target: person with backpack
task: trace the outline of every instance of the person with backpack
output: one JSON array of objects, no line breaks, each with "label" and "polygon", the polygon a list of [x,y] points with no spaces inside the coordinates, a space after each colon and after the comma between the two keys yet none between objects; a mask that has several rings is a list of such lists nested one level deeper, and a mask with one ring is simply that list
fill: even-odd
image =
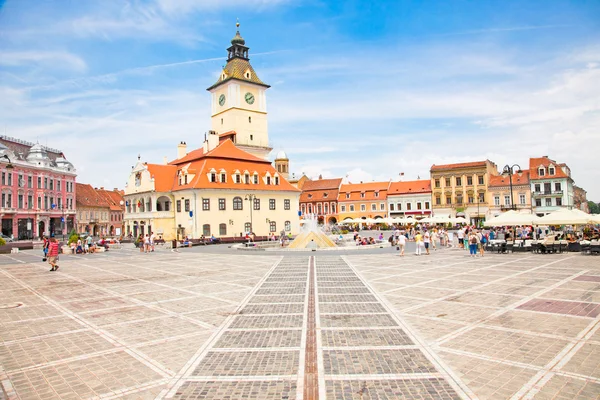
[{"label": "person with backpack", "polygon": [[44,235],[42,236],[43,244],[43,255],[44,253],[43,260],[45,262],[47,260],[49,243],[50,243],[49,239]]},{"label": "person with backpack", "polygon": [[478,241],[479,241],[478,245],[481,258],[482,257],[484,256],[485,246],[488,241],[487,235],[485,231],[481,231],[477,233]]},{"label": "person with backpack", "polygon": [[477,252],[478,242],[479,242],[476,234],[472,231],[471,232],[468,237],[469,248],[470,256],[472,257],[476,257]]}]

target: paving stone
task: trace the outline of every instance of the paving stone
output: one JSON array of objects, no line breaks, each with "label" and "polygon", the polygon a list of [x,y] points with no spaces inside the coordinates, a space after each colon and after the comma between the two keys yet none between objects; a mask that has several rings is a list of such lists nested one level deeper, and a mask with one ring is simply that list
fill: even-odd
[{"label": "paving stone", "polygon": [[402,329],[360,329],[334,330],[322,329],[321,333],[323,346],[328,347],[370,346],[404,346],[414,344],[408,336]]},{"label": "paving stone", "polygon": [[225,331],[213,348],[217,349],[222,348],[262,348],[285,347],[300,347],[302,338],[302,330],[261,330],[257,331]]},{"label": "paving stone", "polygon": [[290,380],[280,380],[276,381],[239,381],[235,382],[219,381],[191,382],[185,382],[173,398],[178,399],[211,399],[220,400],[224,399],[273,400],[279,400],[296,399],[296,381]]},{"label": "paving stone", "polygon": [[200,330],[196,335],[164,341],[149,345],[145,345],[137,347],[138,350],[157,362],[173,373],[177,373],[188,361],[205,343],[211,336],[214,331],[208,330]]},{"label": "paving stone", "polygon": [[397,322],[388,314],[325,314],[320,316],[321,326],[324,327],[381,327],[398,326]]},{"label": "paving stone", "polygon": [[359,295],[343,295],[319,294],[318,299],[319,303],[336,302],[377,302],[375,296],[369,294]]},{"label": "paving stone", "polygon": [[238,315],[234,319],[229,328],[244,329],[242,328],[251,329],[296,328],[301,328],[303,323],[303,315],[275,315],[255,316]]},{"label": "paving stone", "polygon": [[449,400],[460,399],[460,397],[449,384],[442,379],[411,379],[409,380],[362,380],[326,381],[326,387],[327,399],[346,400]]},{"label": "paving stone", "polygon": [[305,299],[305,295],[256,295],[250,298],[249,303],[257,304],[260,303],[304,303]]},{"label": "paving stone", "polygon": [[600,313],[600,304],[554,300],[539,298],[541,299],[534,299],[518,307],[519,309],[536,311],[560,314],[565,314],[593,318],[597,317]]},{"label": "paving stone", "polygon": [[298,371],[299,351],[240,351],[233,352],[222,352],[212,351],[208,353],[192,374],[194,376],[245,376],[296,375]]},{"label": "paving stone", "polygon": [[326,287],[320,287],[320,285],[318,290],[319,294],[369,294],[372,292],[368,288],[364,287],[336,287],[332,288]]},{"label": "paving stone", "polygon": [[40,336],[82,329],[87,329],[87,327],[76,321],[68,317],[58,317],[39,320],[33,320],[4,324],[0,324],[0,342],[6,342],[10,341],[34,338]]},{"label": "paving stone", "polygon": [[358,313],[387,313],[387,309],[378,303],[319,303],[319,309],[321,314],[330,314],[341,313],[345,314]]},{"label": "paving stone", "polygon": [[258,295],[274,295],[297,294],[302,294],[306,293],[306,288],[304,287],[298,287],[294,288],[287,288],[265,289],[260,289],[256,291],[257,296]]},{"label": "paving stone", "polygon": [[513,329],[517,329],[541,333],[573,338],[589,325],[590,320],[583,318],[579,318],[566,315],[533,312],[522,310],[517,311],[508,311],[499,316],[485,322],[485,325],[494,326],[498,326]]},{"label": "paving stone", "polygon": [[288,304],[268,304],[262,305],[254,304],[250,304],[244,307],[238,314],[293,314],[297,313],[301,314],[304,313],[304,304],[294,303]]},{"label": "paving stone", "polygon": [[600,345],[596,344],[586,343],[575,353],[571,359],[561,370],[580,374],[593,377],[600,380]]},{"label": "paving stone", "polygon": [[571,400],[575,399],[580,400],[597,400],[600,392],[600,383],[562,376],[558,375],[554,375],[541,389],[539,393],[533,398],[536,400]]},{"label": "paving stone", "polygon": [[325,373],[332,375],[361,374],[388,374],[421,373],[435,373],[435,368],[423,354],[420,350],[411,349],[377,350],[323,350],[323,361]]}]

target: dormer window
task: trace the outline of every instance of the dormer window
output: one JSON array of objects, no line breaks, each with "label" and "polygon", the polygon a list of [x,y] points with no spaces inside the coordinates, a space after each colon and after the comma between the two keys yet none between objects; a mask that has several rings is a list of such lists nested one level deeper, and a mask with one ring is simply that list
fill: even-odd
[{"label": "dormer window", "polygon": [[226,174],[225,172],[221,172],[220,177],[220,181],[221,183],[225,183],[226,181]]},{"label": "dormer window", "polygon": [[350,193],[346,193],[346,199],[349,199],[350,197]]},{"label": "dormer window", "polygon": [[312,198],[312,194],[309,193],[308,196],[308,198]]},{"label": "dormer window", "polygon": [[241,184],[241,176],[240,174],[236,174],[235,177],[235,183],[239,184],[240,182]]},{"label": "dormer window", "polygon": [[188,184],[188,176],[186,173],[184,176],[184,184],[188,185],[186,184]]},{"label": "dormer window", "polygon": [[279,178],[277,175],[274,179],[275,181],[275,185],[279,185]]},{"label": "dormer window", "polygon": [[253,178],[253,182],[254,184],[258,184],[259,182],[259,177],[257,173],[254,173]]},{"label": "dormer window", "polygon": [[555,168],[553,167],[549,167],[549,175],[553,176],[554,174],[555,176]]},{"label": "dormer window", "polygon": [[539,176],[545,176],[545,170],[542,166],[540,169],[539,167],[539,173],[538,171]]},{"label": "dormer window", "polygon": [[244,176],[244,180],[245,184],[250,184],[250,176],[247,172]]},{"label": "dormer window", "polygon": [[245,74],[243,75],[247,78],[245,79],[251,79],[251,74],[249,70],[246,70]]},{"label": "dormer window", "polygon": [[375,193],[375,197],[379,197],[379,191],[376,191]]},{"label": "dormer window", "polygon": [[363,191],[360,195],[361,198],[365,198],[366,195]]},{"label": "dormer window", "polygon": [[217,182],[217,177],[215,172],[211,172],[210,175],[210,182]]},{"label": "dormer window", "polygon": [[272,177],[268,176],[266,178],[266,184],[269,185],[271,184],[271,178]]},{"label": "dormer window", "polygon": [[324,193],[323,196],[325,198],[329,197],[328,196],[328,193]]}]

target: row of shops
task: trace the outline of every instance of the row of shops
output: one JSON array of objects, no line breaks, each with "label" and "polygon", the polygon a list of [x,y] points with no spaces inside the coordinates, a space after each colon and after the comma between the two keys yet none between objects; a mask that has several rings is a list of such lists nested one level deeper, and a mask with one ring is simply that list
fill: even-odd
[{"label": "row of shops", "polygon": [[3,235],[14,238],[16,240],[31,240],[35,238],[41,237],[41,235],[54,236],[66,235],[74,228],[74,217],[69,215],[56,217],[28,215],[26,216],[9,216],[3,215],[1,221],[1,231]]}]

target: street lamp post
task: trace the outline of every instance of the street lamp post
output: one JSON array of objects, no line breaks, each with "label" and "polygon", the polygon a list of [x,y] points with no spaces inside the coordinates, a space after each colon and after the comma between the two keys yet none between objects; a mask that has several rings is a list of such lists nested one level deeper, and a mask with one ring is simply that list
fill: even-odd
[{"label": "street lamp post", "polygon": [[255,198],[256,200],[256,195],[254,194],[248,194],[245,196],[245,200],[249,201],[250,215],[250,233],[254,232],[253,231],[253,219],[252,214],[254,202]]},{"label": "street lamp post", "polygon": [[[522,171],[521,167],[517,164],[515,164],[511,166],[505,165],[502,172],[502,175],[506,177],[507,175],[509,178],[509,185],[510,191],[511,205],[511,209],[515,209],[514,199],[513,194],[512,175],[515,173],[521,175],[523,171]],[[517,170],[515,172],[515,168],[516,166]]]}]

